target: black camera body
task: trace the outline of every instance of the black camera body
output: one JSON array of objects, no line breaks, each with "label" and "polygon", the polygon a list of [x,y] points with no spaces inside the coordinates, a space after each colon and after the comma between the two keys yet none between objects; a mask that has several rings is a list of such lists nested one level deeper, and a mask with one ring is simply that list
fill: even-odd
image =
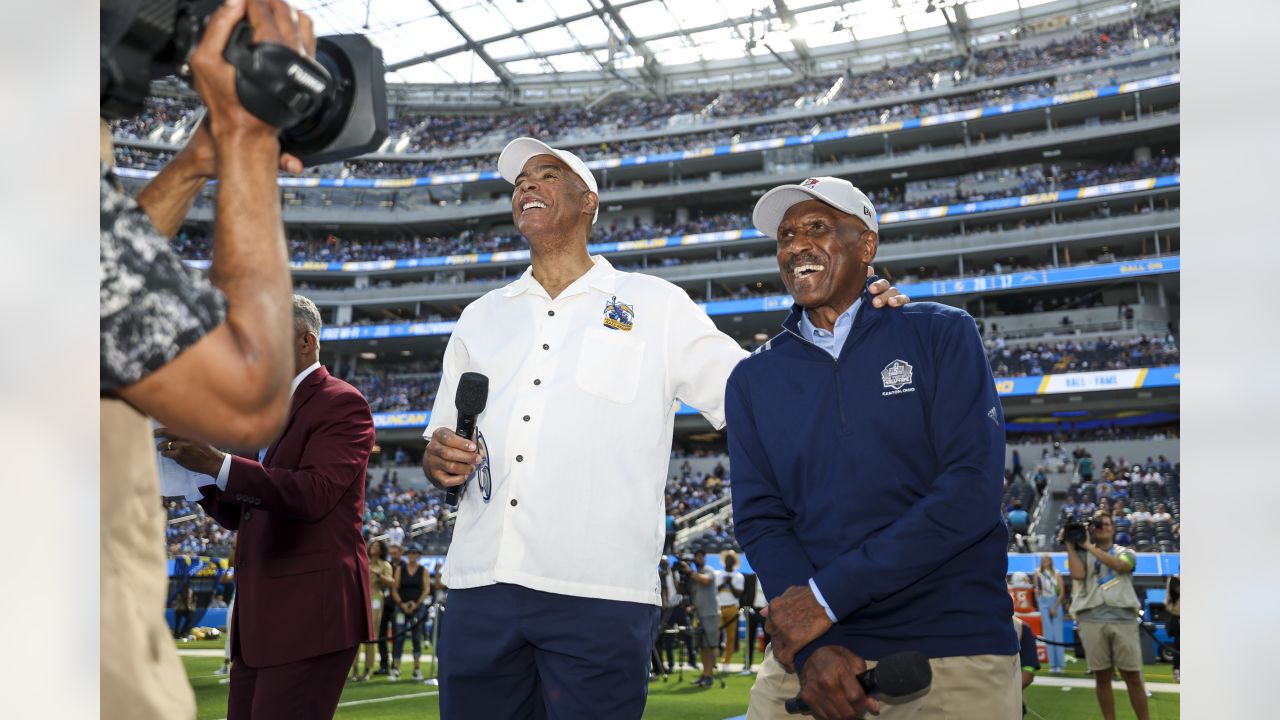
[{"label": "black camera body", "polygon": [[1073,517],[1066,519],[1063,528],[1062,535],[1064,544],[1078,549],[1088,538],[1088,527],[1083,523]]},{"label": "black camera body", "polygon": [[[361,34],[317,37],[315,60],[279,43],[253,43],[251,26],[243,20],[234,30],[223,55],[236,69],[236,93],[242,105],[259,119],[282,130],[280,137],[282,151],[299,157],[305,165],[316,165],[354,157],[377,149],[388,136],[385,71],[381,50]],[[125,118],[140,113],[152,80],[169,74],[191,80],[189,60],[204,33],[210,15],[222,4],[222,0],[102,0],[100,58],[100,113],[107,118]]]}]

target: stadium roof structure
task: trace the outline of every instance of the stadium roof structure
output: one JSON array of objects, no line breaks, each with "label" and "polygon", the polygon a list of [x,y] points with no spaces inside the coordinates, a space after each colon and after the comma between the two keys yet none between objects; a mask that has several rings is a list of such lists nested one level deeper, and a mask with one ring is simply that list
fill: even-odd
[{"label": "stadium roof structure", "polygon": [[359,32],[373,37],[382,47],[391,85],[490,88],[508,101],[533,100],[525,90],[571,85],[580,98],[626,87],[630,93],[658,95],[690,87],[671,81],[681,75],[747,71],[764,82],[830,71],[820,61],[834,54],[866,53],[885,63],[884,48],[916,54],[961,54],[972,45],[969,33],[985,19],[1000,16],[1004,25],[1035,21],[1023,11],[1037,7],[1037,13],[1081,13],[1090,8],[1110,7],[1114,13],[1128,11],[1129,0],[749,0],[296,0],[295,5],[312,16],[318,34]]}]

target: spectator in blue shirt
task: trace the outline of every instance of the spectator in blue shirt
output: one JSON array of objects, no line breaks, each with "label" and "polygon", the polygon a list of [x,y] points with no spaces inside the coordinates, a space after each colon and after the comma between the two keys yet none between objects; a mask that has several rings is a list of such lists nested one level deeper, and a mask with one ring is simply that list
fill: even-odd
[{"label": "spectator in blue shirt", "polygon": [[1017,533],[1024,534],[1028,531],[1029,523],[1029,516],[1026,510],[1022,506],[1020,501],[1014,499],[1012,507],[1008,514],[1008,524],[1011,531]]}]

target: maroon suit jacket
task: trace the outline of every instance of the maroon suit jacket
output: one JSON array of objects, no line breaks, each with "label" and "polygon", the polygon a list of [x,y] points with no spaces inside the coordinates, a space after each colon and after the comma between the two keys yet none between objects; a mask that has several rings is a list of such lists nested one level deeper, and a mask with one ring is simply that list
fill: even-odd
[{"label": "maroon suit jacket", "polygon": [[356,388],[330,375],[322,365],[305,378],[294,393],[289,417],[282,435],[268,449],[262,462],[233,455],[225,491],[206,485],[201,505],[221,526],[238,531],[235,560],[237,589],[232,621],[232,656],[255,668],[280,665],[350,648],[372,637],[368,559],[362,533],[367,463],[376,438],[368,402]]}]

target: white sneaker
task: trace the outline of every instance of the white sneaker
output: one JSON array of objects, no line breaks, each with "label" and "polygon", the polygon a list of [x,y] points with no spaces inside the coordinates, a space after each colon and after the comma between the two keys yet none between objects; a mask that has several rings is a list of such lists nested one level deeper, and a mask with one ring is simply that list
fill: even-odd
[{"label": "white sneaker", "polygon": [[412,680],[423,680],[424,678],[420,668],[415,668],[412,674]]},{"label": "white sneaker", "polygon": [[398,669],[392,668],[389,672],[388,680],[392,682],[398,681],[400,678],[400,673]]},{"label": "white sneaker", "polygon": [[212,673],[217,676],[224,676],[229,674],[229,666],[225,664],[216,670]]}]

